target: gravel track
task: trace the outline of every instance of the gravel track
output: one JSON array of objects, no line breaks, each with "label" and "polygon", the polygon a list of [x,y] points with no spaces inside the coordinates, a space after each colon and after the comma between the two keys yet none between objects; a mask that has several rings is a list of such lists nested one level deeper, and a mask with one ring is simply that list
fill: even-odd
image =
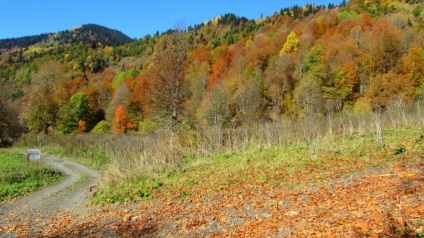
[{"label": "gravel track", "polygon": [[97,207],[89,206],[88,207],[93,190],[95,190],[100,180],[100,175],[96,172],[82,165],[52,156],[43,155],[42,159],[47,166],[60,171],[66,176],[65,180],[51,186],[19,199],[11,203],[3,204],[0,208],[0,236],[14,237],[16,234],[10,232],[11,228],[18,230],[20,226],[29,226],[33,232],[38,232],[48,226],[49,222],[62,214],[74,217],[85,216],[97,210]]}]

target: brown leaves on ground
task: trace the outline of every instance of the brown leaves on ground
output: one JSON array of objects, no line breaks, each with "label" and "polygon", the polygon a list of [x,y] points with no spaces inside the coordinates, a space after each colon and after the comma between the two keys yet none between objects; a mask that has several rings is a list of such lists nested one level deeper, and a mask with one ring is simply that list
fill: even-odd
[{"label": "brown leaves on ground", "polygon": [[16,233],[20,235],[63,237],[75,236],[84,237],[88,236],[95,237],[113,236],[134,237],[275,237],[378,237],[388,236],[395,237],[423,234],[424,230],[424,162],[415,163],[396,162],[384,167],[376,168],[318,182],[307,180],[292,186],[265,186],[257,181],[245,181],[245,183],[236,183],[223,187],[219,190],[193,194],[186,197],[172,198],[158,198],[129,205],[110,205],[103,208],[101,212],[91,216],[80,218],[60,214],[49,222],[43,230],[36,230],[23,226],[0,227],[2,234]]}]

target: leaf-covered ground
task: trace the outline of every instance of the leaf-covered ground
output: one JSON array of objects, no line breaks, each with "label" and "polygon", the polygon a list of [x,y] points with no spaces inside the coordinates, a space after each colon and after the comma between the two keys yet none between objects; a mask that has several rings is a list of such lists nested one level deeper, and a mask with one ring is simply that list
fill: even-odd
[{"label": "leaf-covered ground", "polygon": [[424,161],[419,157],[415,162],[396,162],[369,170],[352,173],[336,178],[331,178],[318,182],[304,181],[292,186],[263,186],[264,182],[247,181],[223,187],[218,191],[193,194],[186,197],[154,199],[134,204],[105,206],[100,213],[82,218],[77,218],[66,213],[60,214],[46,225],[47,229],[32,231],[24,223],[10,227],[1,227],[5,231],[13,231],[25,237],[30,231],[32,236],[86,236],[101,237],[105,236],[148,237],[199,237],[203,236],[216,237],[285,237],[289,236],[312,237],[366,237],[399,236],[424,234]]}]

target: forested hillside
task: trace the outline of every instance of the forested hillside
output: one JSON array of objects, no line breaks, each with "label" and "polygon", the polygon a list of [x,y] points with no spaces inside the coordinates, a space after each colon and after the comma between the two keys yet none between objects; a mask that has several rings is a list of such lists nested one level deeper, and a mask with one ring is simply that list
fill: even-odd
[{"label": "forested hillside", "polygon": [[[1,100],[0,137],[3,142],[19,136],[24,132],[52,134],[87,133],[142,133],[159,130],[188,131],[211,127],[233,128],[258,122],[274,121],[283,118],[288,120],[313,119],[336,113],[361,113],[384,109],[396,100],[409,103],[421,100],[424,92],[424,20],[423,1],[391,0],[353,0],[339,5],[317,6],[311,4],[276,10],[275,14],[255,20],[228,14],[212,19],[208,22],[145,36],[135,42],[118,33],[92,24],[55,34],[41,35],[42,41],[29,37],[14,41],[0,40],[2,50],[0,64],[0,93]],[[85,34],[76,34],[83,30]]]}]

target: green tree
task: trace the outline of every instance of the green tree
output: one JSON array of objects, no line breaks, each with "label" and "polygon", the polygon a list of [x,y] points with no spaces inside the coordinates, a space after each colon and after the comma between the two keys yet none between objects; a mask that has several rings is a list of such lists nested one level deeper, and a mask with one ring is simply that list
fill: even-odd
[{"label": "green tree", "polygon": [[60,133],[66,134],[74,132],[78,129],[78,123],[80,120],[84,120],[84,116],[85,116],[88,110],[88,98],[83,92],[79,92],[73,95],[72,95],[68,102],[59,110],[60,117],[58,125],[58,129]]},{"label": "green tree", "polygon": [[306,71],[307,74],[319,79],[321,79],[325,78],[324,71],[323,67],[324,67],[323,61],[322,54],[323,51],[322,46],[318,45],[314,46],[306,56],[306,60],[305,60],[304,64]]},{"label": "green tree", "polygon": [[423,10],[423,9],[420,4],[417,4],[413,10],[413,15],[417,17],[420,16]]}]

